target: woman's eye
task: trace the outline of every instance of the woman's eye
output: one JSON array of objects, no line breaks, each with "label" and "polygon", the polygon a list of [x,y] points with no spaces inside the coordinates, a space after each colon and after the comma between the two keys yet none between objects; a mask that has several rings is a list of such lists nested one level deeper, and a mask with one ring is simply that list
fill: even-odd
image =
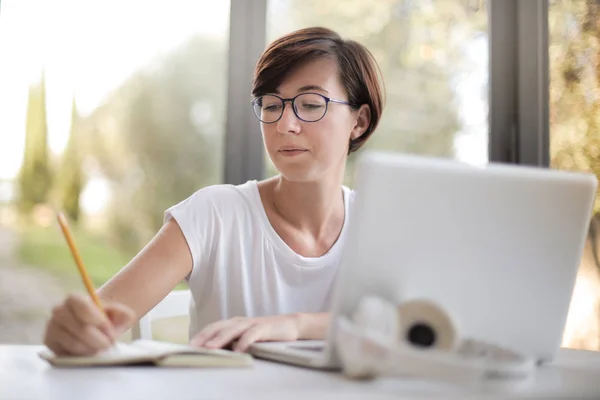
[{"label": "woman's eye", "polygon": [[263,106],[263,110],[266,111],[277,111],[282,107],[279,105],[275,104],[273,105],[269,105]]},{"label": "woman's eye", "polygon": [[314,103],[304,103],[303,105],[302,103],[302,108],[309,111],[321,109],[323,106],[322,104]]}]

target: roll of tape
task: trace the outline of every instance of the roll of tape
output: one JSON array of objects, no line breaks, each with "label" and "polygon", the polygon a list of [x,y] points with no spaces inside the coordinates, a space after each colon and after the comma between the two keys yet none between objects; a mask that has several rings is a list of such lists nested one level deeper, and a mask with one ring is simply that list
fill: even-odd
[{"label": "roll of tape", "polygon": [[452,351],[456,349],[460,335],[457,331],[456,325],[448,313],[439,306],[430,301],[422,299],[416,299],[402,303],[398,306],[399,332],[399,342],[403,345],[432,349]]},{"label": "roll of tape", "polygon": [[489,381],[518,381],[532,377],[535,371],[534,359],[494,344],[471,338],[462,338],[451,316],[440,306],[428,300],[418,299],[405,302],[397,306],[376,296],[367,296],[360,301],[351,320],[341,316],[337,319],[338,331],[336,338],[337,351],[340,355],[345,373],[353,378],[372,378],[380,375],[415,376],[461,383]]}]

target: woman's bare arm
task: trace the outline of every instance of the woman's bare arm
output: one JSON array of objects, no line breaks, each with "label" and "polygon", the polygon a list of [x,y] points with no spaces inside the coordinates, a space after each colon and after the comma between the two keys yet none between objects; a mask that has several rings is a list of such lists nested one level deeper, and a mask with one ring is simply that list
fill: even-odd
[{"label": "woman's bare arm", "polygon": [[171,219],[166,223],[149,243],[120,271],[98,290],[101,300],[118,302],[129,307],[134,311],[137,320],[144,315],[163,299],[169,292],[189,274],[192,269],[192,256],[183,233],[175,220]]}]

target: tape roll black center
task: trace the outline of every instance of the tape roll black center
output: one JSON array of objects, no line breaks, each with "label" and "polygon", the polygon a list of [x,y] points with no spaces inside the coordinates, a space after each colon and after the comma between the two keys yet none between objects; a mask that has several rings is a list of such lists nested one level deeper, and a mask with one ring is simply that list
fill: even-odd
[{"label": "tape roll black center", "polygon": [[416,346],[423,347],[430,347],[434,345],[436,341],[436,332],[429,324],[425,323],[419,323],[412,325],[407,334],[407,338],[410,343]]}]

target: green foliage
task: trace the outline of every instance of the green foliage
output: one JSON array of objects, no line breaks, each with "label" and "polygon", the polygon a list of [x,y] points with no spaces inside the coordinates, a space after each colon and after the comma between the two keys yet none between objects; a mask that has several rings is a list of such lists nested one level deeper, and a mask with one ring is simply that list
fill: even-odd
[{"label": "green foliage", "polygon": [[48,193],[51,186],[51,175],[48,152],[45,95],[45,80],[43,76],[41,82],[30,87],[27,110],[26,129],[26,142],[23,163],[18,178],[18,193],[17,202],[19,210],[24,214],[29,214],[35,205],[45,203],[48,199]]},{"label": "green foliage", "polygon": [[[550,95],[551,165],[556,168],[570,170],[591,172],[600,178],[600,6],[596,0],[582,0],[578,1],[551,1],[549,18],[551,35],[549,52],[550,62]],[[600,214],[600,190],[594,208],[595,214]]]},{"label": "green foliage", "polygon": [[70,137],[62,157],[62,163],[60,172],[57,178],[61,208],[67,215],[71,221],[77,222],[80,217],[80,197],[85,183],[82,168],[82,162],[83,156],[82,147],[80,143],[81,137],[80,123],[75,101],[73,101],[72,110],[72,116]]},{"label": "green foliage", "polygon": [[196,37],[133,76],[84,122],[88,132],[93,138],[91,150],[98,161],[103,174],[110,180],[113,190],[109,216],[111,236],[115,242],[129,250],[139,250],[162,225],[164,211],[204,186],[221,182],[222,136],[226,90],[225,44]]},{"label": "green foliage", "polygon": [[[54,226],[48,228],[30,227],[21,232],[18,253],[20,259],[25,265],[41,266],[60,277],[64,277],[68,282],[79,278],[76,266],[63,236],[58,228]],[[119,251],[110,246],[106,241],[81,229],[73,228],[73,234],[82,258],[93,282],[97,288],[111,277],[131,259],[133,254]]]}]

